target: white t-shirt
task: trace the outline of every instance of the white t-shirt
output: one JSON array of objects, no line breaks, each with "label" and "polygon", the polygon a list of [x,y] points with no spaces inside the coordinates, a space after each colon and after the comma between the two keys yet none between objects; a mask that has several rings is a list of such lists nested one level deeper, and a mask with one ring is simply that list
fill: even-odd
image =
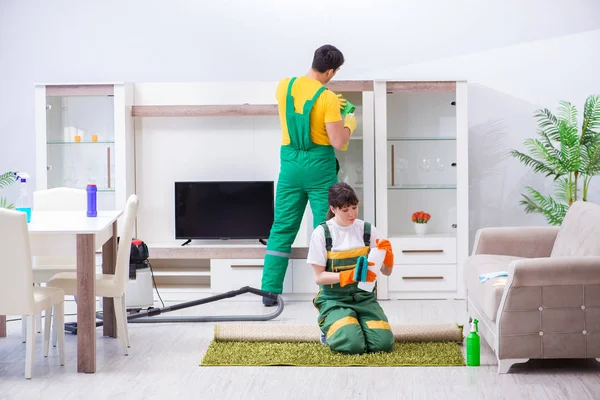
[{"label": "white t-shirt", "polygon": [[[348,250],[364,246],[364,221],[356,219],[352,225],[348,226],[341,226],[336,223],[334,217],[326,222],[329,229],[332,240],[332,251],[337,251]],[[325,267],[327,259],[327,252],[323,227],[319,226],[312,232],[307,259],[308,264],[314,264]],[[375,226],[371,224],[370,248],[376,248],[376,241],[379,237]]]}]

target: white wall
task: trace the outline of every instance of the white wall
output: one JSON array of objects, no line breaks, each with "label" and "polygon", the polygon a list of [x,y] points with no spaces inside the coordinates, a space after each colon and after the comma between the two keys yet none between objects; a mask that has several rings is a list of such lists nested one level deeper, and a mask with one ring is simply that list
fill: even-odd
[{"label": "white wall", "polygon": [[543,0],[490,2],[427,0],[420,1],[308,0],[293,3],[279,0],[220,0],[215,2],[138,0],[128,1],[78,2],[74,0],[36,1],[2,0],[0,6],[0,169],[35,170],[34,147],[33,89],[34,82],[96,81],[173,82],[238,81],[272,81],[291,74],[301,74],[308,68],[314,49],[324,43],[337,44],[345,54],[347,61],[339,75],[340,79],[405,78],[418,75],[439,78],[450,77],[469,80],[469,121],[471,140],[472,229],[489,224],[537,223],[539,218],[525,216],[517,204],[523,185],[540,181],[514,160],[500,160],[504,150],[519,145],[527,137],[534,135],[533,110],[541,106],[554,108],[560,98],[581,104],[588,93],[599,93],[600,2],[594,0],[548,1]]}]

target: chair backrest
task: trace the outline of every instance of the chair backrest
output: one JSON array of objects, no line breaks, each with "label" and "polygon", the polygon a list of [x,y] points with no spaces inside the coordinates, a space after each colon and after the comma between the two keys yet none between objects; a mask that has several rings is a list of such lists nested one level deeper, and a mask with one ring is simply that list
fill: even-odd
[{"label": "chair backrest", "polygon": [[577,201],[571,205],[560,227],[552,250],[551,257],[588,256],[600,256],[600,205],[594,204],[589,202]]},{"label": "chair backrest", "polygon": [[0,314],[9,315],[33,315],[34,309],[33,285],[30,244],[26,213],[0,208]]},{"label": "chair backrest", "polygon": [[139,200],[137,196],[134,194],[128,198],[124,213],[123,224],[123,228],[121,231],[117,253],[115,271],[115,281],[120,295],[122,296],[125,292],[129,278],[129,265],[131,250],[131,242],[133,238],[134,224],[136,218]]},{"label": "chair backrest", "polygon": [[63,187],[59,187],[45,190],[34,191],[33,196],[33,210],[38,211],[86,211],[87,207],[87,190]]},{"label": "chair backrest", "polygon": [[[87,190],[64,187],[59,187],[45,190],[34,191],[33,196],[33,211],[78,211],[85,212],[87,209]],[[76,266],[76,256],[38,256],[34,258],[34,264],[37,266],[55,267]]]}]

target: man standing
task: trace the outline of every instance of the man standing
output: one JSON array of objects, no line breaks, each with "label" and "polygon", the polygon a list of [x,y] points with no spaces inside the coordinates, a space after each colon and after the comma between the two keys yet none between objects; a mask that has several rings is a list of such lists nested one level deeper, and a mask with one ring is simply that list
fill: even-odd
[{"label": "man standing", "polygon": [[[274,222],[271,229],[266,252],[262,280],[262,290],[281,294],[292,245],[297,234],[308,201],[311,207],[314,227],[325,221],[328,208],[328,188],[337,181],[337,162],[334,149],[341,149],[347,144],[352,133],[356,127],[356,119],[351,113],[342,120],[340,109],[345,106],[345,100],[326,89],[324,85],[332,79],[344,62],[343,54],[333,45],[323,45],[315,51],[311,69],[303,76],[283,79],[279,82],[276,92],[282,129],[282,146],[280,152],[280,170],[277,186]],[[263,303],[267,306],[276,305],[275,301],[263,297]]]}]

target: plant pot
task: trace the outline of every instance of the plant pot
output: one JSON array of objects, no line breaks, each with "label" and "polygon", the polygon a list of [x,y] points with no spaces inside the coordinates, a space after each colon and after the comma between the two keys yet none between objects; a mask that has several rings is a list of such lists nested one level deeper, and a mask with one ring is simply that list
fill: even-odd
[{"label": "plant pot", "polygon": [[414,225],[415,231],[417,235],[422,236],[426,234],[427,230],[427,224],[425,223],[414,223]]}]

